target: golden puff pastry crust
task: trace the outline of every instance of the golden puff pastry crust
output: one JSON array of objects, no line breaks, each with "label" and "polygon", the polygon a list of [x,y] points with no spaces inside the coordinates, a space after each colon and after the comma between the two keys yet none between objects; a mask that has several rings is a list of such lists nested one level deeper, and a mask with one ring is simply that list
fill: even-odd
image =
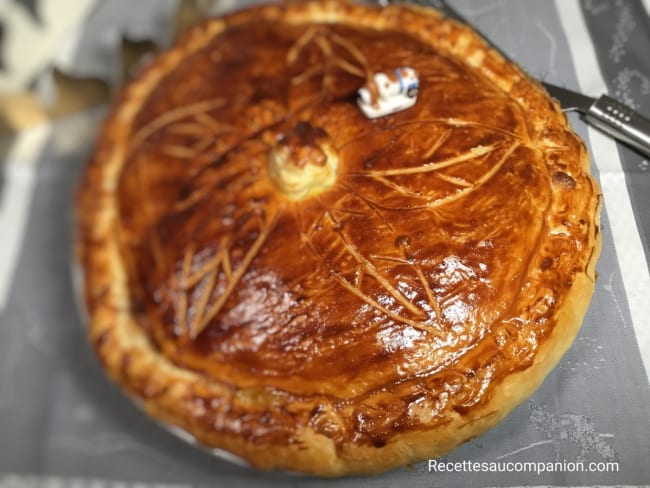
[{"label": "golden puff pastry crust", "polygon": [[[154,417],[185,430],[206,446],[222,448],[261,468],[290,470],[327,476],[378,472],[442,454],[493,426],[536,389],[575,338],[592,294],[599,251],[599,188],[590,175],[584,143],[571,131],[561,110],[540,85],[488,47],[471,29],[443,18],[435,10],[403,6],[375,7],[327,1],[255,8],[199,24],[125,88],[106,123],[79,190],[77,247],[90,323],[90,338],[107,373]],[[415,69],[421,82],[416,106],[371,121],[357,107],[356,92],[372,74],[406,66]]]}]

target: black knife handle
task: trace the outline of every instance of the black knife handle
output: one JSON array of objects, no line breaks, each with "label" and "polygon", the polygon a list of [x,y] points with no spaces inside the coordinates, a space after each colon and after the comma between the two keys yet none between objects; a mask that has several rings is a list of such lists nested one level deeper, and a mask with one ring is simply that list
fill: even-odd
[{"label": "black knife handle", "polygon": [[650,121],[634,110],[627,106],[610,97],[603,95],[592,104],[585,114],[585,119],[590,123],[610,135],[635,148],[647,156],[650,156]]}]

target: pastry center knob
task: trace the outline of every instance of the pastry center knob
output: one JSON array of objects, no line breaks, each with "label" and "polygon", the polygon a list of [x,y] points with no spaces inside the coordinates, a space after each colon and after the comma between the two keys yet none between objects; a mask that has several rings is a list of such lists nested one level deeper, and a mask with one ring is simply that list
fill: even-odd
[{"label": "pastry center knob", "polygon": [[313,126],[307,122],[300,122],[291,129],[277,136],[276,141],[269,154],[269,175],[275,185],[284,196],[295,201],[302,200],[318,194],[331,187],[335,184],[339,160],[330,138],[324,129]]}]

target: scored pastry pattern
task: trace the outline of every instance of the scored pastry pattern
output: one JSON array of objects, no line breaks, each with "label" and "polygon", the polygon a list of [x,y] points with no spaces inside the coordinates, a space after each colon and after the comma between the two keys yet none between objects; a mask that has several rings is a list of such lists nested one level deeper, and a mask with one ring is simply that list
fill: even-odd
[{"label": "scored pastry pattern", "polygon": [[[321,212],[310,222],[305,221],[298,206],[295,210],[301,228],[300,239],[318,260],[329,263],[331,277],[350,293],[393,320],[442,338],[440,300],[429,282],[421,265],[406,251],[408,238],[403,235],[395,255],[363,255],[343,227],[340,214],[378,218],[379,224],[398,239],[390,219],[385,213],[424,210],[435,213],[448,204],[466,197],[490,180],[523,142],[517,134],[469,120],[442,118],[421,120],[407,120],[388,129],[396,132],[387,150],[405,136],[404,127],[417,128],[417,138],[427,138],[428,149],[420,157],[422,163],[405,167],[343,172],[333,190],[341,195],[334,205],[327,206],[317,197]],[[215,98],[176,108],[159,116],[133,134],[130,151],[134,152],[149,138],[163,130],[171,134],[196,137],[192,145],[165,144],[162,148],[163,154],[180,159],[205,160],[198,165],[208,171],[217,171],[230,180],[228,192],[232,194],[252,184],[266,162],[265,156],[270,147],[264,132],[280,121],[287,109],[262,103],[252,108],[265,112],[266,124],[257,125],[250,135],[233,134],[233,128],[212,115],[228,102],[222,98]],[[257,208],[246,226],[234,230],[241,234],[252,230],[259,234],[244,253],[240,263],[233,268],[231,256],[233,243],[222,237],[212,256],[206,262],[204,250],[188,245],[182,258],[177,283],[181,292],[176,295],[176,323],[180,332],[195,339],[218,314],[271,232],[276,219],[276,215],[265,215],[264,208]],[[315,60],[310,67],[291,79],[291,85],[299,85],[314,77],[322,78],[322,90],[306,106],[312,105],[326,97],[335,77],[333,70],[340,69],[363,80],[369,72],[364,54],[346,38],[321,27],[311,27],[299,38],[288,52],[287,65],[294,64],[309,45],[315,45],[327,61]],[[476,128],[499,132],[502,140],[489,145],[473,147],[451,157],[438,159],[436,154],[456,128]],[[424,300],[409,298],[407,291],[397,289],[383,272],[392,266],[409,267],[424,291]],[[375,199],[358,182],[364,179],[370,179],[403,197],[399,206]],[[445,192],[422,192],[407,181],[400,181],[400,177],[424,174],[434,177],[447,184]],[[380,133],[376,129],[337,143],[336,148],[344,158],[347,151],[365,143],[367,138],[377,137]],[[364,278],[374,279],[393,302],[392,306],[382,305],[378,297],[363,291]],[[175,210],[179,211],[190,207],[211,189],[198,187],[187,197],[178,201]],[[472,181],[460,171],[453,173],[448,171],[464,164],[482,168]],[[342,48],[351,59],[334,54],[333,44]],[[224,147],[219,138],[234,136],[234,142]],[[288,118],[298,118],[305,110],[301,107],[296,115],[290,113]],[[259,164],[258,171],[252,172],[246,164]],[[328,240],[325,246],[317,246],[316,240]],[[190,309],[189,302],[192,294],[197,298]],[[239,217],[250,209],[238,209]],[[195,261],[205,261],[197,268]],[[210,163],[216,157],[219,164]]]},{"label": "scored pastry pattern", "polygon": [[[551,129],[541,138],[516,97],[540,96],[514,73],[516,96],[459,61],[433,53],[419,41],[391,31],[400,48],[384,53],[372,33],[345,26],[293,26],[278,36],[288,44],[246,50],[245,43],[259,31],[258,43],[278,32],[266,26],[240,37],[236,28],[223,34],[244,54],[237,62],[218,39],[200,41],[201,49],[185,51],[182,66],[170,66],[146,86],[152,93],[136,104],[131,133],[121,132],[128,144],[119,161],[117,243],[128,279],[127,299],[133,300],[128,327],[142,333],[151,362],[136,371],[138,351],[127,350],[120,360],[111,358],[111,334],[97,333],[100,356],[111,359],[110,367],[126,387],[153,406],[164,404],[173,420],[216,446],[229,437],[259,445],[301,445],[305,431],[325,436],[337,446],[392,446],[401,433],[431,432],[448,422],[489,424],[491,387],[532,364],[537,350],[555,326],[556,289],[564,293],[565,277],[584,272],[584,259],[567,271],[590,221],[576,225],[568,215],[555,230],[551,205],[567,203],[569,192],[579,186],[578,206],[587,204],[590,180],[582,174],[580,144],[569,137],[546,98],[534,106],[551,118]],[[325,131],[340,160],[337,182],[322,193],[301,202],[285,198],[269,176],[269,154],[282,137],[304,122]],[[404,65],[405,58],[418,73],[422,88],[414,108],[370,122],[357,109],[353,95],[372,73]],[[224,66],[242,66],[236,90],[214,88],[228,74]],[[168,389],[165,373],[193,378],[186,388]],[[266,65],[254,56],[278,56]],[[504,249],[523,250],[513,260]],[[148,367],[156,370],[155,381],[145,374]],[[280,72],[279,84],[265,82]],[[521,183],[524,191],[508,190]]]}]

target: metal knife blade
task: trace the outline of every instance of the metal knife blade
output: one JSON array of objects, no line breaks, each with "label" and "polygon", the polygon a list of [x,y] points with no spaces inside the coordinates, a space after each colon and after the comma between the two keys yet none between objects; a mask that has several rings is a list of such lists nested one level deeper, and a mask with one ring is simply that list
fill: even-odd
[{"label": "metal knife blade", "polygon": [[550,95],[558,100],[565,111],[577,111],[582,115],[585,121],[612,137],[625,143],[646,156],[650,156],[650,120],[646,118],[631,108],[606,95],[601,96],[595,99],[565,88],[560,87],[547,83],[543,83]]},{"label": "metal knife blade", "polygon": [[564,111],[576,111],[582,114],[586,114],[591,106],[593,105],[596,99],[587,96],[575,91],[545,82],[541,82],[551,96],[559,101]]},{"label": "metal knife blade", "polygon": [[[541,82],[552,97],[557,98],[564,111],[576,111],[580,113],[586,122],[598,128],[607,134],[625,143],[645,155],[650,157],[650,121],[642,115],[631,108],[606,95],[601,96],[597,99],[586,96],[575,91],[560,87],[547,82]],[[489,46],[500,54],[506,59],[516,64],[507,54],[477,29],[444,0],[406,0],[406,3],[414,3],[435,8],[452,20],[472,27],[475,32],[482,37]],[[398,3],[404,0],[377,0],[379,4]]]}]

